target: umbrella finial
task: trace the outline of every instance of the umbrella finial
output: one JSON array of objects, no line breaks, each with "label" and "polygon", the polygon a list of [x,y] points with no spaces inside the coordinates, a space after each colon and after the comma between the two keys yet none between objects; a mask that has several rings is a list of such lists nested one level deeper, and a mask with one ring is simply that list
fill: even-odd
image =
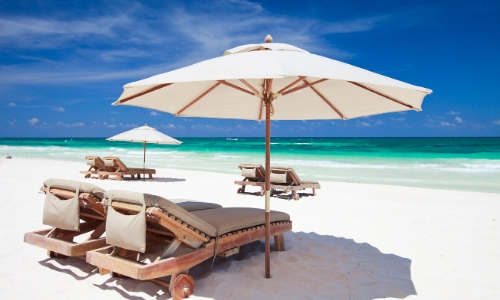
[{"label": "umbrella finial", "polygon": [[269,33],[265,38],[265,43],[272,43],[273,41],[273,39],[271,35]]}]

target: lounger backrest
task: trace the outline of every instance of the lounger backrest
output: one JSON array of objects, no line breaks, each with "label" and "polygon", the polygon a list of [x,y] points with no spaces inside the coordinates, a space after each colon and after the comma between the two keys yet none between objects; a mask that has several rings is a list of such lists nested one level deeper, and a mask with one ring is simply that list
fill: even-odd
[{"label": "lounger backrest", "polygon": [[144,253],[146,249],[146,207],[144,197],[137,197],[133,199],[127,199],[129,203],[141,205],[142,210],[139,213],[130,215],[123,214],[115,210],[112,206],[112,201],[121,201],[122,191],[118,191],[110,190],[105,193],[105,198],[109,206],[106,221],[106,243],[126,249]]},{"label": "lounger backrest", "polygon": [[80,187],[79,192],[82,193],[88,193],[93,195],[100,200],[103,198],[105,190],[95,185],[88,183],[70,180],[54,178],[50,178],[44,181],[44,186],[48,188],[49,184],[51,188],[54,188],[76,192],[76,187]]},{"label": "lounger backrest", "polygon": [[[97,198],[102,199],[104,190],[94,185],[77,181],[53,178],[51,178],[44,181],[44,185],[46,188],[46,197],[43,212],[43,224],[66,230],[78,231],[80,224],[80,216],[79,193],[88,193],[93,195]],[[73,197],[69,199],[62,199],[51,193],[51,189],[55,189],[53,188],[69,191],[75,193]]]},{"label": "lounger backrest", "polygon": [[87,165],[93,166],[100,170],[105,169],[106,167],[104,161],[98,156],[86,156]]},{"label": "lounger backrest", "polygon": [[129,170],[127,166],[123,162],[120,158],[112,156],[107,156],[105,157],[104,158],[106,167],[107,166],[112,166],[120,170],[121,171],[127,171]]},{"label": "lounger backrest", "polygon": [[263,181],[265,178],[265,170],[263,166],[262,165],[252,164],[241,164],[237,167],[239,167],[241,171],[241,175],[246,178],[258,180],[262,179]]},{"label": "lounger backrest", "polygon": [[271,182],[273,183],[277,183],[291,185],[291,184],[296,185],[300,185],[301,181],[297,174],[296,173],[293,168],[287,167],[272,166],[271,169]]},{"label": "lounger backrest", "polygon": [[149,194],[134,192],[119,190],[110,190],[105,193],[104,199],[111,194],[114,200],[129,203],[136,204],[144,202],[147,207],[157,207],[161,209],[167,214],[172,215],[176,218],[181,220],[194,228],[210,236],[216,236],[216,229],[211,225],[194,215],[175,203],[159,196]]}]

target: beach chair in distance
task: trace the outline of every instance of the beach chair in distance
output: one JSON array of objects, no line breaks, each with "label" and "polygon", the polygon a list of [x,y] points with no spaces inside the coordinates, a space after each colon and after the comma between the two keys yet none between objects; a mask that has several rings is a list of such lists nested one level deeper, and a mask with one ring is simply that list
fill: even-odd
[{"label": "beach chair in distance", "polygon": [[[105,231],[106,221],[105,223],[106,213],[102,204],[101,200],[105,191],[101,188],[92,184],[69,180],[55,179],[47,179],[41,189],[46,195],[43,216],[43,223],[54,228],[25,233],[24,242],[47,249],[48,257],[80,256],[84,255],[88,250],[102,247],[106,245],[105,238],[100,237]],[[90,232],[90,234],[83,242],[74,242],[74,238]]]},{"label": "beach chair in distance", "polygon": [[[187,274],[189,269],[217,255],[225,257],[238,253],[240,246],[265,238],[265,225],[264,210],[252,208],[221,208],[189,212],[174,203],[157,196],[125,191],[110,190],[105,193],[104,200],[108,207],[107,230],[106,236],[109,246],[87,252],[86,261],[98,267],[101,275],[110,273],[114,276],[124,276],[139,280],[149,280],[168,288],[173,299],[180,299],[188,297],[193,293],[194,283],[193,278]],[[288,214],[271,210],[271,220],[270,235],[275,237],[275,251],[285,251],[283,233],[292,229],[292,223]],[[168,282],[159,278],[171,276]],[[158,243],[167,245],[162,248]]]},{"label": "beach chair in distance", "polygon": [[261,189],[261,196],[263,196],[265,192],[265,170],[263,166],[258,164],[241,164],[237,167],[241,170],[241,175],[245,178],[242,180],[238,180],[234,181],[234,183],[241,186],[241,188],[238,188],[237,193],[245,193],[245,189],[247,185],[254,186],[259,186]]},{"label": "beach chair in distance", "polygon": [[89,165],[90,166],[88,170],[84,171],[80,171],[81,174],[85,174],[85,178],[88,178],[92,176],[90,175],[99,175],[99,172],[104,171],[112,171],[115,169],[110,169],[110,167],[106,166],[104,161],[98,156],[86,156],[85,158],[88,166]]},{"label": "beach chair in distance", "polygon": [[271,186],[270,184],[271,192],[272,196],[276,190],[292,191],[292,198],[295,200],[299,200],[299,196],[296,191],[307,189],[305,188],[312,188],[312,195],[315,196],[316,194],[316,190],[321,188],[319,182],[315,181],[302,181],[292,167],[285,167],[271,166],[271,172],[270,176]]},{"label": "beach chair in distance", "polygon": [[139,179],[142,173],[144,176],[149,175],[149,178],[152,178],[152,175],[157,173],[155,169],[141,168],[131,168],[126,165],[120,158],[113,156],[104,156],[104,162],[106,166],[116,168],[112,171],[99,171],[98,174],[104,178],[106,178],[111,175],[113,176],[117,176],[117,180],[123,180],[125,175],[129,175],[133,178],[135,178],[136,174]]}]

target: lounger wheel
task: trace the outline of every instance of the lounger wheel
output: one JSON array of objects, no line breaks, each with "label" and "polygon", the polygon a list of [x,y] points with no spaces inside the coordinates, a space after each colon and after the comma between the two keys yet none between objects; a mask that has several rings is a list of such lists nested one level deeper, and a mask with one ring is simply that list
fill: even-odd
[{"label": "lounger wheel", "polygon": [[193,293],[194,287],[194,281],[192,277],[186,274],[180,274],[174,279],[173,286],[170,291],[171,295],[174,300],[183,299],[190,297]]},{"label": "lounger wheel", "polygon": [[242,189],[240,188],[238,188],[237,191],[238,195],[240,193],[242,193]]},{"label": "lounger wheel", "polygon": [[298,194],[296,193],[293,194],[293,199],[295,200],[299,200],[300,198]]}]

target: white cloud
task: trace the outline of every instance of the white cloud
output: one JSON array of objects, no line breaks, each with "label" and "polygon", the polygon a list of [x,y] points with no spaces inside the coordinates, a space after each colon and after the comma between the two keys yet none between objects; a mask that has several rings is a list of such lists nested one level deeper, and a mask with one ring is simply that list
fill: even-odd
[{"label": "white cloud", "polygon": [[56,124],[57,126],[69,128],[70,127],[85,127],[85,124],[81,122],[77,122],[72,124],[68,124],[61,121],[58,121]]},{"label": "white cloud", "polygon": [[451,111],[447,113],[450,115],[457,115],[461,113],[456,111],[455,111]]},{"label": "white cloud", "polygon": [[31,125],[31,126],[35,126],[39,121],[39,119],[37,118],[33,118],[29,120],[28,119],[28,123],[32,124]]},{"label": "white cloud", "polygon": [[440,121],[440,125],[443,126],[455,126],[455,124],[443,121]]},{"label": "white cloud", "polygon": [[491,122],[493,123],[492,124],[496,125],[500,125],[500,119],[496,121]]},{"label": "white cloud", "polygon": [[15,107],[17,105],[15,103],[11,102],[7,104],[9,105],[7,106],[11,107]]},{"label": "white cloud", "polygon": [[177,127],[173,124],[168,124],[166,125],[160,125],[159,128],[170,129],[174,129]]},{"label": "white cloud", "polygon": [[463,122],[462,118],[461,118],[457,116],[456,118],[455,116],[455,121],[458,123],[462,123]]},{"label": "white cloud", "polygon": [[151,111],[150,114],[150,115],[154,116],[158,116],[160,114],[155,111]]},{"label": "white cloud", "polygon": [[[392,18],[385,15],[378,15],[338,21],[323,21],[316,18],[297,17],[272,13],[263,8],[260,4],[246,1],[214,1],[207,3],[162,5],[149,8],[147,3],[131,2],[125,6],[118,2],[108,2],[101,7],[105,13],[96,14],[93,10],[78,10],[78,14],[70,11],[59,13],[47,14],[42,17],[25,16],[0,16],[0,47],[16,50],[23,49],[66,49],[68,54],[57,61],[32,57],[27,74],[25,65],[0,66],[0,71],[8,83],[24,83],[35,84],[39,83],[62,84],[70,82],[87,82],[135,79],[147,77],[202,60],[221,55],[224,50],[243,44],[261,42],[271,27],[275,42],[285,42],[315,53],[338,59],[351,58],[354,54],[338,49],[327,43],[325,37],[332,34],[340,34],[369,31],[385,25]],[[115,64],[120,61],[135,63]]]},{"label": "white cloud", "polygon": [[54,111],[63,112],[66,110],[62,107],[55,107],[51,109]]},{"label": "white cloud", "polygon": [[135,124],[127,124],[119,123],[119,126],[125,128],[135,128],[139,126]]},{"label": "white cloud", "polygon": [[392,117],[389,119],[396,121],[404,121],[407,119],[404,117],[400,117],[394,118],[396,117]]},{"label": "white cloud", "polygon": [[369,123],[360,121],[359,123],[358,121],[358,125],[364,127],[370,127],[370,124]]},{"label": "white cloud", "polygon": [[380,120],[377,120],[375,123],[375,125],[380,125],[384,124],[384,122]]},{"label": "white cloud", "polygon": [[218,127],[210,125],[196,125],[196,124],[191,126],[191,129],[195,130],[199,130],[216,131],[232,131],[232,128],[228,127]]}]

